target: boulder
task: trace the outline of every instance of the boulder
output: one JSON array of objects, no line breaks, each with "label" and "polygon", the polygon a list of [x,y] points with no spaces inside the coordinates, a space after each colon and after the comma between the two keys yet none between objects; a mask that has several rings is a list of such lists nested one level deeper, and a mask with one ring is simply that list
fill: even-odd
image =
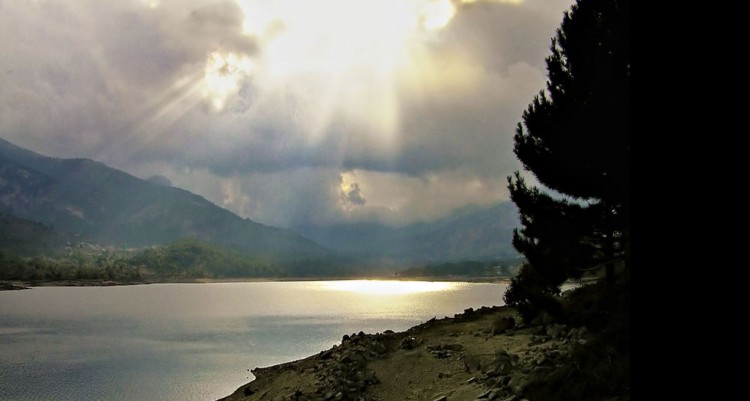
[{"label": "boulder", "polygon": [[559,338],[564,333],[565,327],[564,325],[558,324],[554,324],[547,326],[546,333],[550,338],[555,339]]},{"label": "boulder", "polygon": [[495,355],[492,362],[491,369],[495,376],[500,375],[504,375],[508,374],[512,371],[513,363],[513,357],[506,350],[502,348],[498,348],[495,353]]},{"label": "boulder", "polygon": [[462,357],[466,372],[478,372],[481,368],[481,361],[479,356],[470,354],[467,354]]},{"label": "boulder", "polygon": [[533,335],[529,343],[529,345],[534,345],[541,344],[548,341],[550,339],[548,336],[540,335]]},{"label": "boulder", "polygon": [[414,337],[405,337],[400,343],[400,348],[403,349],[410,350],[415,348],[419,345],[419,341]]},{"label": "boulder", "polygon": [[515,325],[515,319],[512,317],[506,317],[502,316],[504,317],[499,317],[494,320],[492,333],[495,335],[502,334],[508,330],[508,329],[512,329]]}]

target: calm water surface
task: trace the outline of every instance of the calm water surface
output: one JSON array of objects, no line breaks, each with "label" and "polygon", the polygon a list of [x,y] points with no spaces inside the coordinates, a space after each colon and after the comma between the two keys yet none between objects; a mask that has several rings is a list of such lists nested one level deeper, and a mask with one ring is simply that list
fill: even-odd
[{"label": "calm water surface", "polygon": [[214,400],[226,395],[253,378],[248,369],[306,357],[339,343],[342,335],[362,331],[373,333],[388,330],[401,331],[434,317],[451,316],[469,307],[501,305],[505,284],[378,281],[317,281],[195,284],[161,284],[120,287],[45,287],[29,290],[0,292],[0,400]]}]

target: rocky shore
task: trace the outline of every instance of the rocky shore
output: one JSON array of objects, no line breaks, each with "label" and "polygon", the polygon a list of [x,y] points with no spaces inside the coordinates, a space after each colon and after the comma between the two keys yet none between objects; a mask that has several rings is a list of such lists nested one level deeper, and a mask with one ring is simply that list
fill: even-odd
[{"label": "rocky shore", "polygon": [[5,282],[0,282],[0,291],[7,291],[20,290],[29,289],[29,287],[17,283]]},{"label": "rocky shore", "polygon": [[100,286],[124,286],[148,284],[148,282],[140,281],[127,281],[117,280],[95,279],[81,279],[79,280],[32,281],[20,282],[0,282],[0,290],[7,290],[30,289],[34,287],[77,287]]},{"label": "rocky shore", "polygon": [[575,328],[557,324],[522,325],[516,311],[509,307],[484,307],[477,310],[468,309],[452,318],[433,319],[403,332],[395,333],[391,331],[373,334],[358,333],[344,335],[340,345],[301,360],[252,370],[256,379],[219,401],[280,401],[284,400],[315,401],[388,401],[392,400],[415,401],[463,401],[484,400],[523,401],[527,384],[537,376],[555,368],[562,357],[589,340],[589,332],[585,327]]}]

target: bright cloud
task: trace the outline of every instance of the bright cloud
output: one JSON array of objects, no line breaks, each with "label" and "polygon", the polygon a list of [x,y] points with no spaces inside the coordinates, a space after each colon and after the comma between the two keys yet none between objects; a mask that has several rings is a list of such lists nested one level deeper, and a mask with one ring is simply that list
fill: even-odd
[{"label": "bright cloud", "polygon": [[106,2],[93,0],[0,0],[0,35],[4,38],[0,63],[0,137],[53,157],[90,157],[144,178],[158,174],[239,214],[267,224],[290,225],[307,222],[384,221],[395,224],[436,218],[468,203],[492,203],[506,199],[505,177],[520,167],[512,152],[512,136],[523,111],[545,82],[544,58],[548,53],[550,39],[573,0],[145,0]]}]

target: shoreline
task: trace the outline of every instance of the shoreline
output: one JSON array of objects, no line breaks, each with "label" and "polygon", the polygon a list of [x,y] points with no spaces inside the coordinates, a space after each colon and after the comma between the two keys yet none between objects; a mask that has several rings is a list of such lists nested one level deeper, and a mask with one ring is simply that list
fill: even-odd
[{"label": "shoreline", "polygon": [[522,321],[516,310],[508,306],[485,307],[474,310],[470,308],[452,318],[432,319],[401,332],[386,331],[382,333],[366,334],[362,332],[344,335],[339,343],[328,349],[302,359],[250,370],[255,378],[217,401],[344,401],[348,400],[371,401],[401,400],[406,401],[427,401],[522,400],[529,386],[536,386],[541,375],[558,365],[574,349],[590,341],[590,332],[584,327],[579,328],[558,324],[516,324]]},{"label": "shoreline", "polygon": [[445,282],[485,283],[502,284],[510,284],[510,278],[506,277],[445,276],[386,277],[382,276],[326,276],[322,277],[281,277],[257,278],[253,277],[245,278],[166,278],[162,280],[136,281],[101,280],[70,280],[46,281],[0,280],[0,291],[31,289],[35,287],[97,287],[145,285],[154,284],[199,284],[222,283],[265,282],[288,282],[361,280],[384,281],[412,281]]}]

